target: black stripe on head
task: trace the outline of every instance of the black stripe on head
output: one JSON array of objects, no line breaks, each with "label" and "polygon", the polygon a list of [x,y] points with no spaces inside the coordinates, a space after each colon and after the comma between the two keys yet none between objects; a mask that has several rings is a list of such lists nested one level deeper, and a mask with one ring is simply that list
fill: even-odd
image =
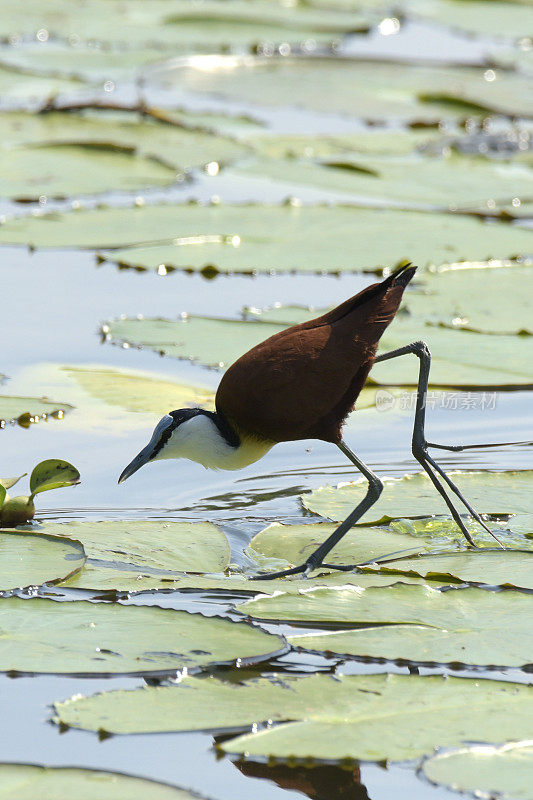
[{"label": "black stripe on head", "polygon": [[173,431],[183,423],[199,415],[203,415],[209,418],[216,426],[220,434],[229,446],[237,448],[240,444],[240,438],[223,415],[202,409],[198,408],[190,408],[188,409],[180,409],[169,412],[169,415],[173,418],[173,423],[164,431],[156,449],[155,455],[159,452],[169,439]]}]

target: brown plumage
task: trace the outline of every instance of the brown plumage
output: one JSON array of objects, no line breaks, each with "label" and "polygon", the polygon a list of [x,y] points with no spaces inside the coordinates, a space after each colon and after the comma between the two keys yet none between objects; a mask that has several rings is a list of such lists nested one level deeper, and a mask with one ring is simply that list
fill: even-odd
[{"label": "brown plumage", "polygon": [[339,444],[343,423],[354,405],[373,364],[379,340],[397,312],[405,288],[416,271],[416,267],[404,266],[380,283],[373,284],[329,312],[312,320],[289,328],[274,335],[247,352],[230,367],[221,380],[216,396],[216,410],[240,434],[275,443],[312,438]]}]

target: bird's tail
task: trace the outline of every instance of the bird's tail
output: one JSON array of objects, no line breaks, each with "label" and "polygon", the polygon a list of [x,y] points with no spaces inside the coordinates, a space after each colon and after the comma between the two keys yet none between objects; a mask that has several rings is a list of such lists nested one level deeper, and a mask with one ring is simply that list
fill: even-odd
[{"label": "bird's tail", "polygon": [[418,267],[412,265],[409,261],[397,269],[381,283],[381,287],[386,289],[391,286],[399,286],[406,287],[416,272]]}]

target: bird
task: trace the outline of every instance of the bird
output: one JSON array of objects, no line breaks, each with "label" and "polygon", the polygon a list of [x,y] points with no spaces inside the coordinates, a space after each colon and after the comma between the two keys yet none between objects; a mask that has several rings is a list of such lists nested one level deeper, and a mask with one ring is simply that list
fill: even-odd
[{"label": "bird", "polygon": [[387,353],[376,355],[379,340],[397,313],[405,290],[418,268],[406,262],[380,282],[372,284],[338,306],[316,318],[282,330],[251,349],[234,362],[222,377],[215,396],[215,412],[195,407],[170,411],[158,423],[149,442],[122,472],[118,483],[123,482],[148,462],[161,459],[187,458],[213,470],[238,470],[259,460],[275,445],[282,442],[316,439],[336,445],[368,481],[368,490],[364,498],[340,526],[302,564],[279,572],[257,574],[254,579],[275,578],[298,574],[306,575],[320,567],[341,570],[353,569],[356,565],[332,565],[324,562],[325,557],[344,535],[378,499],[383,489],[383,481],[351,451],[342,436],[342,428],[358,397],[374,364],[405,355],[416,355],[420,363],[412,447],[413,453],[446,503],[454,520],[469,543],[476,546],[448,492],[457,496],[471,515],[493,536],[497,538],[463,496],[458,488],[429,454],[428,447],[456,450],[463,447],[431,444],[425,438],[425,411],[431,356],[427,346],[423,341],[414,342]]}]

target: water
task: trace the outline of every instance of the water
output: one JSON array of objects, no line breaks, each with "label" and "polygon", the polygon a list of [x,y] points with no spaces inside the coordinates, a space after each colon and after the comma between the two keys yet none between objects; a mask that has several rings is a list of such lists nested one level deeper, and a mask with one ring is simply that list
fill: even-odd
[{"label": "water", "polygon": [[[336,304],[373,281],[367,276],[220,276],[210,282],[197,275],[175,273],[165,277],[97,265],[93,253],[67,250],[30,252],[25,248],[2,248],[2,371],[11,377],[2,388],[10,395],[43,393],[59,401],[70,400],[57,365],[98,365],[136,369],[216,388],[219,374],[185,362],[158,358],[152,351],[124,350],[100,342],[99,324],[119,314],[174,317],[181,312],[237,317],[243,305],[264,306],[278,302],[307,304],[317,307]],[[42,422],[28,430],[9,425],[2,433],[2,475],[28,472],[39,460],[56,456],[74,462],[83,476],[81,486],[39,496],[38,518],[47,520],[94,519],[212,519],[227,533],[237,562],[251,537],[272,521],[297,522],[304,516],[298,497],[303,491],[354,477],[352,467],[334,447],[316,441],[277,445],[262,461],[236,474],[207,472],[192,462],[155,463],[120,488],[115,484],[120,471],[145,442],[155,420],[148,416],[81,405],[60,421]],[[117,736],[100,741],[96,735],[71,729],[63,735],[50,721],[52,703],[80,692],[90,694],[115,688],[131,689],[145,685],[141,678],[86,679],[54,676],[12,678],[1,676],[0,692],[5,734],[0,749],[0,760],[109,769],[186,787],[216,800],[290,800],[302,797],[327,798],[343,797],[359,800],[443,800],[457,795],[418,779],[411,765],[381,766],[363,763],[359,776],[329,766],[294,770],[217,758],[209,733]],[[350,36],[340,50],[340,54],[477,64],[507,44],[480,38],[476,39],[413,21],[396,36],[384,37],[375,30],[368,36]],[[437,407],[428,413],[428,438],[448,443],[523,440],[531,436],[533,413],[528,392],[498,393],[494,409]],[[419,468],[410,455],[411,414],[393,411],[377,415],[360,412],[350,417],[345,438],[366,463],[382,475],[398,476]],[[193,184],[143,193],[148,202],[194,198],[208,200],[214,192],[227,202],[279,201],[291,187],[275,187],[266,180],[196,175]],[[532,446],[441,454],[440,463],[447,469],[533,469]],[[272,132],[346,131],[361,128],[361,121],[307,112],[263,111],[263,120]],[[392,663],[374,664],[354,659],[346,662],[293,653],[264,666],[265,670],[315,671],[336,669],[342,673],[408,672]],[[219,614],[230,614],[227,597],[176,592],[140,594],[133,602]],[[422,674],[438,673],[526,681],[524,672],[420,670]],[[112,204],[132,203],[134,194],[82,199],[88,206],[103,199]],[[307,188],[300,196],[308,203],[335,198],[330,194]],[[0,213],[31,214],[32,207],[3,202]],[[249,109],[211,101],[208,108],[240,113]],[[63,599],[88,595],[54,590]]]}]

